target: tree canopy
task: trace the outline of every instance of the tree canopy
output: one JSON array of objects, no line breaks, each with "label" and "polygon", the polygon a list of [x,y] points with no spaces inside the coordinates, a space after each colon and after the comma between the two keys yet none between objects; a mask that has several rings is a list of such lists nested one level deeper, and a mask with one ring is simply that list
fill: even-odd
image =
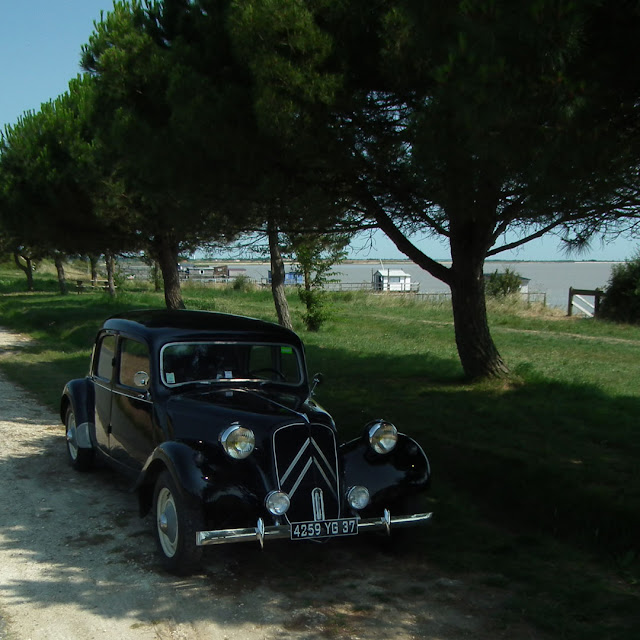
[{"label": "tree canopy", "polygon": [[[328,143],[317,151],[339,167],[353,209],[382,229],[405,255],[451,287],[458,350],[464,370],[471,378],[508,372],[490,336],[485,310],[483,267],[486,258],[550,232],[578,244],[620,218],[637,215],[637,201],[626,190],[631,183],[637,191],[640,77],[633,71],[640,60],[640,44],[634,36],[640,26],[640,10],[635,2],[609,3],[587,0],[572,2],[536,0],[514,3],[507,0],[468,0],[444,3],[436,0],[390,0],[339,2],[294,2],[298,11],[308,13],[287,22],[257,18],[268,3],[254,0],[237,9],[261,36],[249,54],[257,61],[270,54],[326,87],[326,109],[319,100],[310,105],[308,93],[297,85],[297,74],[270,76],[263,72],[254,74],[260,95],[255,104],[264,109],[290,101],[291,120],[309,122]],[[448,268],[423,253],[409,238],[417,231],[441,235],[449,241],[453,263]],[[296,47],[302,29],[322,43],[323,55]],[[269,11],[282,17],[290,13],[289,1],[269,1]],[[517,240],[505,240],[509,231]]]},{"label": "tree canopy", "polygon": [[[134,2],[119,2],[97,25],[83,51],[83,65],[95,83],[93,118],[94,129],[125,195],[129,217],[148,249],[159,262],[163,272],[167,302],[169,307],[182,307],[176,268],[178,253],[206,243],[228,239],[241,232],[264,227],[266,220],[276,218],[278,225],[300,222],[310,209],[322,209],[325,220],[336,208],[336,201],[308,177],[308,148],[260,125],[254,106],[254,88],[252,76],[228,30],[228,15],[233,2],[223,0]],[[173,290],[167,291],[167,284],[172,282]]]},{"label": "tree canopy", "polygon": [[110,197],[114,187],[100,160],[101,154],[91,131],[90,110],[92,86],[89,78],[78,77],[70,82],[68,91],[56,99],[44,104],[38,112],[28,112],[13,126],[7,126],[0,142],[0,224],[4,238],[9,241],[17,266],[27,273],[28,289],[33,287],[31,268],[34,260],[46,257],[54,258],[58,272],[61,292],[66,292],[63,262],[65,256],[71,254],[91,255],[137,248],[137,241],[128,228],[114,213]]},{"label": "tree canopy", "polygon": [[[611,4],[600,0],[460,0],[452,3],[433,0],[122,0],[96,24],[82,55],[87,75],[61,102],[30,115],[3,139],[2,162],[5,197],[15,198],[10,211],[25,207],[36,215],[77,224],[77,212],[92,212],[89,222],[118,221],[128,238],[143,245],[162,265],[168,306],[181,307],[176,265],[179,251],[268,226],[276,242],[278,231],[302,234],[376,227],[383,230],[406,256],[451,287],[457,345],[463,369],[469,377],[499,376],[509,372],[491,337],[485,310],[484,259],[550,232],[578,248],[595,235],[638,221],[640,76],[634,71],[640,61],[640,6],[631,0]],[[437,262],[411,241],[416,231],[446,238],[451,250],[451,267]],[[7,188],[6,176],[22,182],[20,189]]]}]

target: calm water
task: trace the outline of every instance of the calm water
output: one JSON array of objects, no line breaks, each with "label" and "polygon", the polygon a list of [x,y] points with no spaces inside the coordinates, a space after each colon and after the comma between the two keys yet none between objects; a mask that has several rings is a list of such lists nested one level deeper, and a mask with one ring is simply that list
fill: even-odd
[{"label": "calm water", "polygon": [[[569,287],[587,289],[604,288],[608,283],[613,266],[621,263],[609,262],[520,262],[490,261],[485,264],[485,273],[492,273],[497,270],[501,272],[508,268],[522,276],[530,279],[529,292],[546,292],[548,305],[567,308]],[[411,276],[412,282],[420,282],[420,293],[437,293],[448,292],[447,286],[411,262],[383,262],[383,269],[402,269]],[[337,278],[343,283],[370,283],[374,272],[382,267],[379,263],[340,264],[336,269],[338,273]],[[242,273],[258,281],[266,281],[268,277],[269,265],[253,263],[228,263],[231,269],[243,269]],[[445,266],[451,265],[445,262]]]}]

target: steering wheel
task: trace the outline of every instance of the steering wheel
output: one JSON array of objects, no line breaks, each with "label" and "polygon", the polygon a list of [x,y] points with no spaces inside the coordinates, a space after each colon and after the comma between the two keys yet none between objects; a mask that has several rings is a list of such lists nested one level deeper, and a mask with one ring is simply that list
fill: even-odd
[{"label": "steering wheel", "polygon": [[249,371],[249,376],[256,377],[261,377],[260,374],[267,373],[271,373],[275,375],[277,379],[281,381],[285,381],[286,379],[285,375],[280,371],[276,369],[268,367],[261,368]]}]

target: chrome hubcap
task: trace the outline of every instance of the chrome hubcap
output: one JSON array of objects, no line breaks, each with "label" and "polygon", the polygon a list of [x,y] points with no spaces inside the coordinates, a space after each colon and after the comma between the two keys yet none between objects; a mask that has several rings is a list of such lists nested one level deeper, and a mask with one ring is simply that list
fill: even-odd
[{"label": "chrome hubcap", "polygon": [[166,487],[163,487],[158,494],[156,520],[157,524],[158,538],[163,551],[167,557],[173,557],[177,551],[178,541],[178,523],[177,512],[175,502],[171,493]]},{"label": "chrome hubcap", "polygon": [[76,460],[78,455],[78,450],[76,434],[75,417],[71,414],[68,421],[66,435],[67,444],[70,455],[73,460]]}]

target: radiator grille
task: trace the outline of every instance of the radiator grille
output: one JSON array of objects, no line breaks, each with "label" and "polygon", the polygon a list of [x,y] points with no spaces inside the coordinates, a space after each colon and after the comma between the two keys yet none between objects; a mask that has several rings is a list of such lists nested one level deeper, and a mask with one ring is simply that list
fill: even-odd
[{"label": "radiator grille", "polygon": [[275,432],[273,437],[274,457],[279,488],[290,495],[291,505],[286,518],[291,522],[300,522],[324,519],[332,519],[340,517],[340,504],[339,475],[335,434],[332,429],[323,425],[296,424],[282,427]]}]

